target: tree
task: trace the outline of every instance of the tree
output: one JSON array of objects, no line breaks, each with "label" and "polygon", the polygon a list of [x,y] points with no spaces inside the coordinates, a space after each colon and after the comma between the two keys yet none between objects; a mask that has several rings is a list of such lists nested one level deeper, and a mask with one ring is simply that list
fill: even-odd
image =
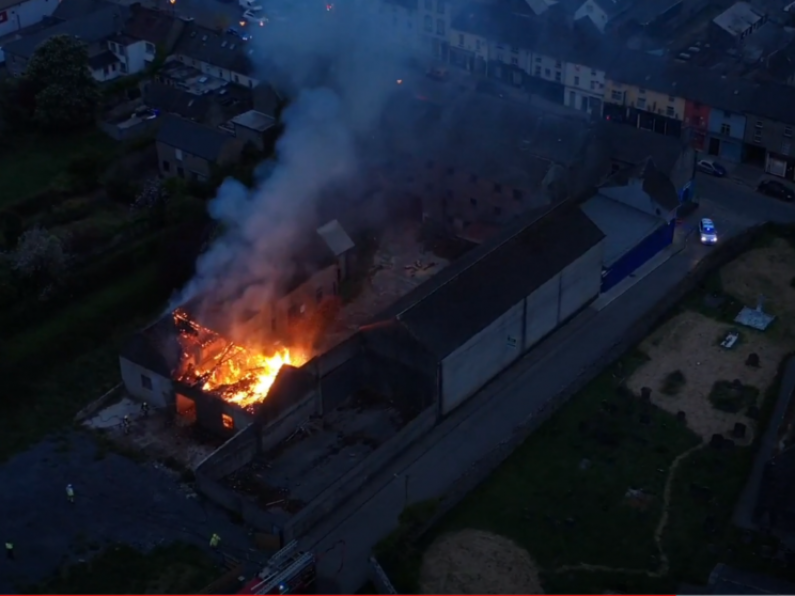
[{"label": "tree", "polygon": [[42,299],[48,298],[55,287],[61,280],[67,264],[67,256],[62,241],[57,237],[42,227],[35,227],[24,232],[20,238],[15,250],[10,253],[11,267],[24,281],[30,283]]},{"label": "tree", "polygon": [[100,92],[89,68],[87,46],[77,38],[66,35],[57,35],[46,40],[37,47],[26,68],[22,84],[28,85],[34,99],[33,121],[44,129],[63,131],[80,129],[92,124],[100,101]]},{"label": "tree", "polygon": [[24,224],[23,219],[18,213],[9,210],[0,214],[0,227],[2,230],[3,246],[8,249],[12,249],[17,246],[18,242],[24,231]]}]

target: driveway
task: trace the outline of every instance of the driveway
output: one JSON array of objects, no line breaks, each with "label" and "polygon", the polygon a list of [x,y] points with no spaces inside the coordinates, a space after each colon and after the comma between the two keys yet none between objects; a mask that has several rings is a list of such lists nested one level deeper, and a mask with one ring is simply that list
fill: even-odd
[{"label": "driveway", "polygon": [[[124,543],[144,551],[178,540],[192,543],[207,549],[210,535],[215,531],[221,536],[224,550],[239,560],[262,558],[249,547],[249,539],[244,528],[231,522],[226,513],[198,498],[180,482],[174,473],[151,464],[139,464],[111,452],[103,459],[95,459],[96,447],[91,435],[75,431],[64,441],[45,441],[0,466],[0,539],[15,543],[16,561],[0,560],[0,594],[16,593],[15,585],[41,581],[56,571],[66,560],[77,561],[81,555],[74,550],[76,546],[99,546],[111,543]],[[73,506],[66,501],[65,486],[72,482],[77,496]]]},{"label": "driveway", "polygon": [[[556,333],[442,422],[433,433],[404,454],[346,506],[302,542],[304,546],[321,553],[343,540],[345,547],[341,554],[320,558],[319,573],[344,593],[355,592],[369,576],[368,557],[377,542],[397,527],[398,517],[405,505],[444,495],[453,483],[555,395],[569,385],[573,376],[598,362],[644,316],[660,297],[673,288],[703,257],[710,248],[691,243],[600,311],[589,309]],[[758,195],[730,182],[705,179],[698,182],[703,203],[701,211],[719,212],[726,225],[724,235],[738,232],[760,220],[795,221],[795,209]]]}]

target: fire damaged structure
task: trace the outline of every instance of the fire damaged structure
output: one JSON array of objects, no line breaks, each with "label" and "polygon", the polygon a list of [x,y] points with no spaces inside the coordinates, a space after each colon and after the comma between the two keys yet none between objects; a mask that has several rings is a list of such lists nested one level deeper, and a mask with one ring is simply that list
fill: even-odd
[{"label": "fire damaged structure", "polygon": [[[604,235],[576,204],[566,202],[522,215],[504,229],[401,298],[346,339],[328,349],[294,348],[287,337],[266,348],[236,343],[210,330],[212,323],[191,317],[187,306],[132,338],[121,355],[122,374],[129,393],[231,437],[195,469],[198,488],[208,497],[241,515],[250,525],[279,535],[285,543],[308,533],[318,522],[345,502],[371,478],[504,369],[599,295],[602,272]],[[337,269],[349,243],[338,237],[329,244]],[[259,317],[259,326],[269,332],[268,317]]]}]

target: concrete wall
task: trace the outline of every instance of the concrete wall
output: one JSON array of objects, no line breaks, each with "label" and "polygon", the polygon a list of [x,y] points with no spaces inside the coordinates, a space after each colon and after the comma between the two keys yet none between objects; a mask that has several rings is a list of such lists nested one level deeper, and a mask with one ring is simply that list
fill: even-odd
[{"label": "concrete wall", "polygon": [[195,469],[196,475],[202,475],[212,480],[219,480],[252,461],[259,449],[259,444],[257,428],[255,424],[250,424],[241,430],[198,464]]},{"label": "concrete wall", "polygon": [[157,120],[138,120],[133,123],[126,121],[122,123],[114,123],[103,121],[98,123],[100,129],[106,134],[112,138],[119,141],[125,141],[137,138],[154,132],[157,128]]},{"label": "concrete wall", "polygon": [[412,418],[434,403],[436,390],[436,375],[430,375],[392,359],[370,352],[363,356],[359,370],[359,379],[360,384],[374,393],[384,397],[399,409],[402,415]]},{"label": "concrete wall", "polygon": [[348,396],[362,388],[362,378],[360,373],[365,365],[364,355],[360,354],[347,361],[319,380],[318,388],[322,403],[322,412],[326,413],[336,409]]},{"label": "concrete wall", "polygon": [[[195,405],[196,422],[206,429],[218,435],[231,437],[238,433],[241,429],[245,428],[254,421],[254,415],[250,412],[213,394],[207,393],[198,388],[190,387],[183,385],[177,385],[177,392],[192,401]],[[231,418],[231,427],[228,425]]]},{"label": "concrete wall", "polygon": [[560,273],[539,288],[525,300],[525,322],[523,350],[528,350],[558,326],[558,314],[560,298]]},{"label": "concrete wall", "polygon": [[174,402],[172,381],[138,365],[123,357],[119,357],[121,375],[124,385],[130,395],[142,401],[147,401],[152,407],[161,408],[172,406]]},{"label": "concrete wall", "polygon": [[560,297],[560,306],[558,316],[558,324],[568,319],[585,305],[599,295],[601,286],[601,278],[604,248],[604,240],[599,243],[567,267],[561,274]]},{"label": "concrete wall", "polygon": [[436,422],[436,407],[430,407],[423,412],[402,429],[399,433],[383,444],[361,463],[347,473],[287,522],[283,530],[283,539],[285,543],[305,535],[326,516],[336,509],[376,475],[390,462],[432,429]]},{"label": "concrete wall", "polygon": [[299,425],[306,421],[312,416],[322,413],[322,405],[320,395],[317,391],[312,391],[284,412],[273,422],[262,428],[260,432],[260,447],[262,451],[266,452],[275,447],[293,433]]}]

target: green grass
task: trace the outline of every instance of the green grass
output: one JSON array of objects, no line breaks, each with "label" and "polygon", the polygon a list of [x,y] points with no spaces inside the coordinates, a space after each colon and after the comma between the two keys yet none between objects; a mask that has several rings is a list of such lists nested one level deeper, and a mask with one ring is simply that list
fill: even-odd
[{"label": "green grass", "polygon": [[[182,543],[175,543],[168,546],[158,547],[146,554],[124,545],[113,545],[80,564],[64,568],[53,577],[37,585],[24,587],[19,593],[32,594],[181,594],[197,593],[211,582],[218,574],[217,565],[198,547]],[[94,545],[84,545],[88,552]]]},{"label": "green grass", "polygon": [[[8,340],[14,349],[8,355],[13,361],[7,364],[12,371],[15,366],[31,372],[19,394],[24,397],[24,407],[14,399],[3,403],[0,412],[0,461],[26,448],[51,433],[71,423],[76,412],[119,382],[118,355],[119,340],[153,314],[153,308],[160,307],[155,286],[156,266],[150,265],[132,273],[121,281],[71,304],[53,316]],[[81,336],[82,327],[100,329],[100,333]],[[119,313],[116,321],[106,319],[109,313]],[[154,297],[147,300],[147,292]]]},{"label": "green grass", "polygon": [[[542,569],[551,570],[561,566],[581,563],[647,569],[655,567],[653,533],[661,513],[661,497],[668,467],[677,455],[698,443],[698,438],[671,415],[650,405],[646,409],[652,425],[644,425],[639,422],[643,406],[638,397],[617,386],[615,364],[591,383],[517,449],[492,475],[447,516],[431,535],[425,537],[420,549],[440,533],[468,528],[482,529],[508,537],[530,552]],[[398,591],[416,591],[419,554],[402,546],[382,556],[382,562],[396,583]],[[654,496],[644,508],[631,505],[624,496],[629,488],[642,489]],[[645,359],[634,353],[623,360],[621,375],[628,375]],[[614,413],[605,412],[604,401],[615,407]],[[590,593],[582,584],[575,592]]]},{"label": "green grass", "polygon": [[78,135],[68,136],[34,135],[22,136],[14,141],[13,148],[0,154],[0,185],[3,189],[0,207],[7,206],[46,189],[64,172],[68,163],[76,155],[86,150],[101,152],[112,150],[116,143],[99,130],[92,130]]}]

